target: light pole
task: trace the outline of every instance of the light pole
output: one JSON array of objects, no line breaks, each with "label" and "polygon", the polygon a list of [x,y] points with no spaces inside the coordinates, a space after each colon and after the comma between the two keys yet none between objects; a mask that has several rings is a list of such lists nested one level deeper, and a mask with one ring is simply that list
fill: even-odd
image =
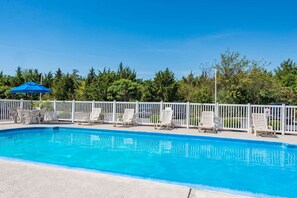
[{"label": "light pole", "polygon": [[214,101],[216,105],[217,101],[217,69],[215,66],[214,70],[215,68],[215,101]]},{"label": "light pole", "polygon": [[214,108],[215,106],[215,115],[214,119],[215,125],[215,131],[217,131],[218,125],[218,120],[219,122],[218,117],[218,111],[217,96],[217,70],[216,65],[214,69],[215,71],[215,78],[214,76],[215,80],[215,98],[214,100],[215,104]]}]

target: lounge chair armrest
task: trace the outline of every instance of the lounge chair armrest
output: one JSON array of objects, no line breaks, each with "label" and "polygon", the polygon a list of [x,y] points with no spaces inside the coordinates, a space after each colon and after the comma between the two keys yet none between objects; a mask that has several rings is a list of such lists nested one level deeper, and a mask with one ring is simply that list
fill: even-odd
[{"label": "lounge chair armrest", "polygon": [[273,130],[273,127],[268,125],[268,129]]}]

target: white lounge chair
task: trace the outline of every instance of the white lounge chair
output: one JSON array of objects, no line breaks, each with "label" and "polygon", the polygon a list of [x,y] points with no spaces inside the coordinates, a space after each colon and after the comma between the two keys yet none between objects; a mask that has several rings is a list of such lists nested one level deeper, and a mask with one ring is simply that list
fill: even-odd
[{"label": "white lounge chair", "polygon": [[81,112],[80,112],[75,116],[79,118],[74,119],[78,122],[78,124],[86,123],[90,124],[94,124],[95,122],[98,123],[103,123],[103,120],[100,120],[101,110],[101,108],[94,108],[91,113]]},{"label": "white lounge chair", "polygon": [[266,134],[264,135],[273,134],[275,136],[276,134],[275,129],[274,131],[271,125],[270,127],[267,123],[267,118],[265,113],[252,113],[252,118],[253,126],[252,124],[253,130],[256,136],[258,136],[260,134]]},{"label": "white lounge chair", "polygon": [[172,118],[173,112],[172,110],[168,108],[168,109],[163,110],[160,117],[160,120],[157,121],[157,123],[155,123],[154,128],[157,129],[159,127],[160,130],[162,127],[168,128],[167,129],[171,127],[172,128],[174,128],[174,123],[173,125]]},{"label": "white lounge chair", "polygon": [[213,111],[202,111],[199,124],[198,125],[198,131],[201,132],[206,132],[208,130],[215,132],[217,132],[217,130],[215,124],[215,116]]},{"label": "white lounge chair", "polygon": [[116,127],[120,124],[123,124],[121,125],[126,126],[130,124],[135,124],[134,119],[134,109],[125,109],[124,113],[122,117],[123,118],[117,118],[117,121],[113,123],[113,126]]},{"label": "white lounge chair", "polygon": [[102,124],[103,122],[102,118],[101,120],[100,118],[101,112],[101,108],[93,108],[93,110],[90,115],[89,120],[88,122],[91,123],[98,123]]}]

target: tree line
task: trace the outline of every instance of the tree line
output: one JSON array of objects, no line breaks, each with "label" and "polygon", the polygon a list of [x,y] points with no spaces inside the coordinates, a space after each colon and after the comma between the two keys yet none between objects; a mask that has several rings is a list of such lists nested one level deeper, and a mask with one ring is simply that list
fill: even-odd
[{"label": "tree line", "polygon": [[[0,72],[0,99],[17,99],[24,98],[25,94],[13,94],[9,92],[10,89],[29,81],[40,82],[42,77],[42,84],[52,90],[52,93],[43,95],[43,99],[48,100],[69,100],[124,101],[154,101],[185,102],[214,103],[214,91],[215,81],[214,68],[217,68],[217,102],[221,103],[238,104],[244,104],[248,103],[255,104],[285,103],[290,104],[297,104],[297,65],[293,60],[289,59],[285,60],[271,72],[267,70],[269,63],[262,61],[251,60],[237,52],[232,52],[228,50],[220,55],[220,60],[201,69],[201,73],[196,75],[192,72],[178,80],[175,75],[169,68],[156,72],[153,78],[148,80],[144,80],[137,77],[136,71],[120,63],[117,70],[112,70],[106,67],[102,70],[98,70],[91,68],[86,76],[80,75],[78,70],[75,69],[71,72],[64,73],[60,68],[56,71],[43,74],[36,69],[27,69],[17,68],[15,75],[11,76]],[[38,99],[38,94],[32,94],[33,99]]]}]

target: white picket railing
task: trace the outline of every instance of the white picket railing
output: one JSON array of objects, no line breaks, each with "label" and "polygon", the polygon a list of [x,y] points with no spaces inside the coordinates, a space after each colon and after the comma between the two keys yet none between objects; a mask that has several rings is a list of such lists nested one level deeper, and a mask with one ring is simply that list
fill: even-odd
[{"label": "white picket railing", "polygon": [[19,107],[23,108],[23,102],[20,100],[0,100],[0,120],[9,120],[10,118],[9,112],[10,114],[10,109],[13,109]]},{"label": "white picket railing", "polygon": [[227,104],[222,104],[218,105],[218,111],[219,127],[228,130],[247,130],[249,127],[248,122],[249,124],[249,119],[248,121],[249,116],[248,111],[249,105],[245,105]]},{"label": "white picket railing", "polygon": [[[125,109],[134,109],[138,125],[153,125],[159,118],[162,110],[169,106],[173,111],[173,121],[175,126],[189,128],[198,126],[201,112],[204,111],[214,111],[216,116],[216,121],[218,128],[225,130],[250,131],[252,126],[251,119],[252,113],[265,113],[268,120],[268,124],[272,126],[278,133],[287,134],[297,134],[297,123],[296,119],[297,113],[297,106],[279,105],[261,105],[239,104],[213,104],[197,103],[155,102],[129,102],[107,101],[48,101],[47,104],[50,108],[57,116],[58,120],[71,121],[75,121],[76,117],[81,113],[91,112],[93,108],[102,108],[102,118],[105,123],[113,123],[117,118],[123,114]],[[33,108],[31,100],[18,100],[0,99],[0,121],[5,121],[10,120],[10,109],[20,108],[29,109]]]},{"label": "white picket railing", "polygon": [[154,120],[158,119],[160,114],[161,107],[161,103],[159,102],[139,102],[137,106],[136,104],[136,108],[138,106],[136,113],[138,123],[144,125],[152,125],[154,122]]},{"label": "white picket railing", "polygon": [[93,101],[94,107],[97,108],[101,108],[101,113],[103,117],[103,121],[106,123],[112,123],[114,120],[115,119],[113,110],[114,108],[114,102],[97,102]]}]

